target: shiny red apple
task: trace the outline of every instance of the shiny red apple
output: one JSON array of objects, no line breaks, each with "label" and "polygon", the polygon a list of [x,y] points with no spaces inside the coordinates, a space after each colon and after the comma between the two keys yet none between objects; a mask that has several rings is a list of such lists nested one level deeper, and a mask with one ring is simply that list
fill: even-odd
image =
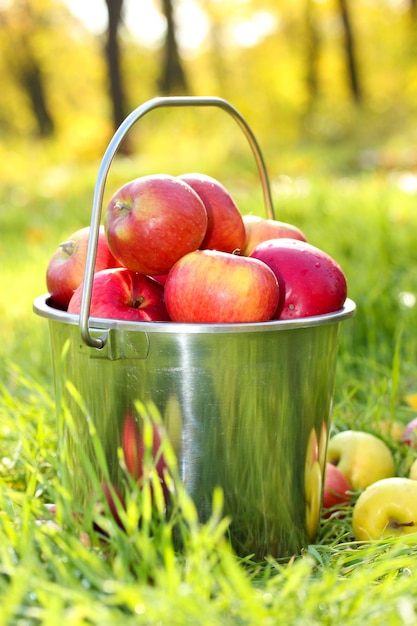
[{"label": "shiny red apple", "polygon": [[112,252],[122,265],[131,270],[149,275],[158,275],[167,273],[174,263],[185,254],[199,248],[205,236],[208,222],[207,213],[202,201],[196,192],[182,180],[176,177],[162,174],[156,174],[138,178],[123,185],[110,199],[104,217],[104,223],[108,244]]},{"label": "shiny red apple", "polygon": [[[168,321],[169,317],[164,302],[164,288],[151,278],[124,268],[102,270],[94,275],[93,280],[90,313],[91,317],[137,321]],[[81,306],[82,292],[81,284],[74,293],[67,308],[69,313],[79,314]]]},{"label": "shiny red apple", "polygon": [[242,216],[234,200],[226,187],[213,177],[199,173],[187,173],[178,177],[193,188],[202,200],[207,212],[208,222],[206,234],[200,247],[202,249],[212,249],[227,252],[241,251],[245,243],[246,235]]},{"label": "shiny red apple", "polygon": [[[65,310],[75,290],[83,282],[87,253],[90,227],[85,227],[71,234],[65,242],[61,243],[51,258],[47,267],[46,276],[46,284],[54,306]],[[99,230],[95,267],[95,271],[121,266],[108,248],[103,225]]]},{"label": "shiny red apple", "polygon": [[[139,427],[138,422],[130,411],[126,416],[123,424],[122,439],[122,448],[127,469],[132,477],[136,480],[142,480],[144,473],[146,452],[143,431]],[[167,463],[163,451],[163,435],[159,426],[154,422],[152,422],[152,447],[151,451],[152,459],[155,463],[155,469],[162,484],[164,484],[164,474],[167,468]]]},{"label": "shiny red apple", "polygon": [[214,250],[198,250],[182,257],[169,272],[165,285],[165,302],[171,319],[176,322],[203,323],[229,323],[258,322],[270,320],[274,316],[279,300],[279,289],[276,277],[267,265],[256,259]]},{"label": "shiny red apple", "polygon": [[280,291],[280,300],[276,315],[277,319],[287,319],[307,317],[334,312],[342,308],[347,295],[347,282],[343,271],[339,264],[329,255],[322,250],[306,242],[293,239],[282,238],[269,240],[258,244],[248,258],[254,258],[262,261],[272,269],[278,280]]},{"label": "shiny red apple", "polygon": [[323,509],[326,510],[331,508],[334,509],[341,505],[346,504],[350,502],[350,493],[352,489],[349,481],[337,466],[329,462],[326,463],[324,482],[323,495]]},{"label": "shiny red apple", "polygon": [[244,215],[243,219],[246,235],[246,241],[242,251],[245,256],[249,256],[256,246],[264,241],[277,238],[288,238],[297,239],[301,241],[307,241],[306,237],[300,229],[294,225],[284,222],[272,219],[266,219],[256,215]]}]

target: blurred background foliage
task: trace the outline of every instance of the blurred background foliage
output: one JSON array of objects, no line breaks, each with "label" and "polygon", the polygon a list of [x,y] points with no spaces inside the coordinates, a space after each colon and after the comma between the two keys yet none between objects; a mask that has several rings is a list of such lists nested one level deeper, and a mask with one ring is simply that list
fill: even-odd
[{"label": "blurred background foliage", "polygon": [[[415,115],[417,106],[417,12],[414,0],[234,0],[149,0],[137,3],[130,0],[90,0],[84,3],[84,13],[89,13],[89,21],[79,19],[80,3],[75,0],[0,0],[0,131],[1,135],[0,174],[4,180],[19,169],[19,161],[12,156],[28,150],[35,160],[80,163],[97,159],[103,152],[112,133],[127,113],[148,98],[163,94],[218,95],[231,101],[250,122],[274,171],[300,174],[318,171],[353,171],[376,168],[411,167],[417,164]],[[150,134],[156,150],[168,149],[163,115],[158,122],[159,136],[154,123],[141,132]],[[195,121],[178,121],[177,138],[185,137],[188,130],[200,132]],[[135,135],[123,149],[128,153],[138,149]],[[325,147],[325,156],[316,149]]]}]

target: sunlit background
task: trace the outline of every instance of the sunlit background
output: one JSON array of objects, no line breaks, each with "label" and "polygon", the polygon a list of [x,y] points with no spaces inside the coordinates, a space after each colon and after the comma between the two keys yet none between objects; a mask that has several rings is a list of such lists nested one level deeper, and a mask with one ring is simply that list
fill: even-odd
[{"label": "sunlit background", "polygon": [[[408,171],[416,166],[417,46],[417,20],[414,0],[364,0],[360,3],[347,0],[295,0],[290,3],[279,0],[171,0],[114,1],[96,0],[0,0],[0,72],[1,84],[0,101],[1,163],[11,144],[24,151],[33,141],[60,146],[61,160],[97,160],[122,117],[148,98],[164,94],[219,95],[229,100],[250,120],[270,160],[281,159],[277,166],[280,172],[309,172],[314,169],[345,171],[400,168]],[[316,148],[325,146],[327,153],[326,162],[317,163]]]}]

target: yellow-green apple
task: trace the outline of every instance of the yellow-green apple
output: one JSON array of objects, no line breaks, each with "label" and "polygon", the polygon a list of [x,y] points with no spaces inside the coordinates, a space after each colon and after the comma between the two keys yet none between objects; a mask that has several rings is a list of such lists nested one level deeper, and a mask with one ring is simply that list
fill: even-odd
[{"label": "yellow-green apple", "polygon": [[229,252],[241,251],[245,243],[246,235],[243,219],[237,206],[231,195],[224,185],[214,178],[200,173],[187,173],[178,177],[194,189],[203,202],[207,212],[208,221],[206,234],[200,246],[201,249],[215,249],[220,251]]},{"label": "yellow-green apple", "polygon": [[372,424],[373,429],[377,431],[383,436],[389,440],[400,441],[403,433],[404,428],[404,424],[399,421],[387,419],[388,420],[375,420]]},{"label": "yellow-green apple", "polygon": [[[86,261],[90,228],[87,226],[72,233],[65,242],[61,243],[52,256],[48,264],[46,274],[46,283],[53,305],[59,308],[66,309],[75,289],[83,282]],[[100,225],[96,254],[95,271],[121,266],[110,251],[105,236],[104,227]]]},{"label": "yellow-green apple", "polygon": [[325,466],[325,470],[323,494],[323,509],[327,510],[324,515],[328,515],[330,509],[335,509],[350,502],[350,493],[352,489],[349,481],[336,465],[327,462]]},{"label": "yellow-green apple", "polygon": [[307,241],[306,237],[302,231],[297,227],[288,223],[272,219],[268,219],[255,215],[243,215],[243,219],[246,235],[246,241],[242,251],[243,255],[248,256],[258,244],[271,239],[282,238],[288,238],[297,239],[303,241]]},{"label": "yellow-green apple", "polygon": [[400,438],[400,442],[410,446],[411,447],[417,448],[417,416],[410,421],[406,425],[402,431]]},{"label": "yellow-green apple", "polygon": [[192,252],[182,257],[169,272],[165,285],[165,303],[171,319],[176,322],[201,323],[226,323],[259,322],[270,320],[274,315],[279,299],[279,287],[275,276],[268,266],[255,259],[225,252],[205,249]]},{"label": "yellow-green apple", "polygon": [[352,518],[352,528],[356,540],[365,541],[383,539],[387,537],[409,534],[417,532],[417,481],[404,477],[390,477],[376,482],[369,486],[361,493],[354,506]]},{"label": "yellow-green apple", "polygon": [[312,539],[316,533],[320,515],[320,511],[322,490],[322,473],[319,458],[319,447],[316,429],[313,427],[310,431],[307,442],[304,467],[304,488],[306,509],[305,514],[305,520],[306,528],[309,538]]},{"label": "yellow-green apple", "polygon": [[411,465],[409,470],[409,474],[408,477],[413,480],[417,480],[417,459],[415,459]]},{"label": "yellow-green apple", "polygon": [[[90,309],[90,316],[100,318],[139,321],[169,321],[169,316],[164,303],[164,288],[150,277],[131,271],[125,268],[117,268],[105,270],[95,273],[93,279]],[[68,306],[68,313],[80,314],[82,295],[82,283],[74,293]]]},{"label": "yellow-green apple", "polygon": [[288,319],[306,317],[329,313],[341,309],[347,296],[347,284],[345,275],[339,264],[329,255],[322,250],[306,242],[287,238],[267,240],[257,245],[248,257],[260,260],[267,264],[273,271],[277,277],[280,289],[280,300],[276,315],[277,319]]},{"label": "yellow-green apple", "polygon": [[347,479],[354,491],[364,489],[369,485],[381,479],[390,477],[395,475],[394,459],[390,449],[384,441],[371,433],[357,430],[347,430],[338,432],[330,439],[327,452],[327,461],[337,466]]},{"label": "yellow-green apple", "polygon": [[307,478],[310,472],[312,466],[314,462],[319,461],[319,445],[317,433],[315,428],[313,427],[310,431],[307,443],[305,459],[304,472],[304,480],[307,484]]},{"label": "yellow-green apple", "polygon": [[305,490],[306,512],[306,528],[309,538],[313,539],[317,531],[320,516],[320,512],[322,491],[322,473],[319,461],[314,461],[306,475]]},{"label": "yellow-green apple", "polygon": [[208,220],[206,210],[202,201],[196,192],[186,183],[177,177],[161,174],[155,174],[141,177],[126,183],[114,193],[109,202],[104,217],[104,224],[109,248],[122,265],[133,271],[149,275],[165,274],[180,257],[200,247],[206,233]]}]

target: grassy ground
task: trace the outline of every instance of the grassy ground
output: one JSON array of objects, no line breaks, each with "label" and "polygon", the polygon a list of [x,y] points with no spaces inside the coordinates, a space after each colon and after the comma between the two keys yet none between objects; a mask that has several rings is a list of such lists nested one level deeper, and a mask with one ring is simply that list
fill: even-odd
[{"label": "grassy ground", "polygon": [[[76,229],[89,223],[95,168],[51,167],[40,156],[32,178],[10,166],[6,192],[0,202],[0,264],[1,270],[0,333],[0,624],[101,624],[295,624],[414,624],[417,619],[416,569],[417,539],[396,539],[360,545],[352,540],[349,509],[343,518],[322,519],[316,542],[288,562],[279,562],[272,556],[262,563],[235,557],[223,538],[225,527],[221,514],[221,502],[215,501],[212,518],[204,526],[197,524],[195,509],[178,484],[178,512],[162,524],[158,510],[151,516],[144,499],[130,498],[124,520],[128,533],[97,514],[93,521],[104,526],[109,537],[99,542],[92,528],[93,519],[74,519],[57,442],[54,399],[47,322],[31,313],[32,299],[45,291],[45,267],[58,242]],[[413,453],[400,448],[382,426],[387,421],[407,422],[414,415],[405,398],[417,390],[417,275],[415,181],[410,175],[390,172],[345,176],[272,176],[277,218],[300,226],[311,242],[333,255],[346,270],[350,297],[357,301],[357,316],[342,325],[332,428],[360,428],[380,434],[392,449],[399,474],[406,475]],[[227,183],[244,212],[263,213],[262,198],[254,177],[244,181],[231,170]],[[110,186],[139,173],[136,164],[129,161],[117,165]],[[57,503],[55,522],[44,506],[45,502]],[[174,537],[180,533],[184,548],[177,552]],[[144,522],[137,528],[138,505]],[[39,517],[50,518],[47,523],[38,523]]]}]

